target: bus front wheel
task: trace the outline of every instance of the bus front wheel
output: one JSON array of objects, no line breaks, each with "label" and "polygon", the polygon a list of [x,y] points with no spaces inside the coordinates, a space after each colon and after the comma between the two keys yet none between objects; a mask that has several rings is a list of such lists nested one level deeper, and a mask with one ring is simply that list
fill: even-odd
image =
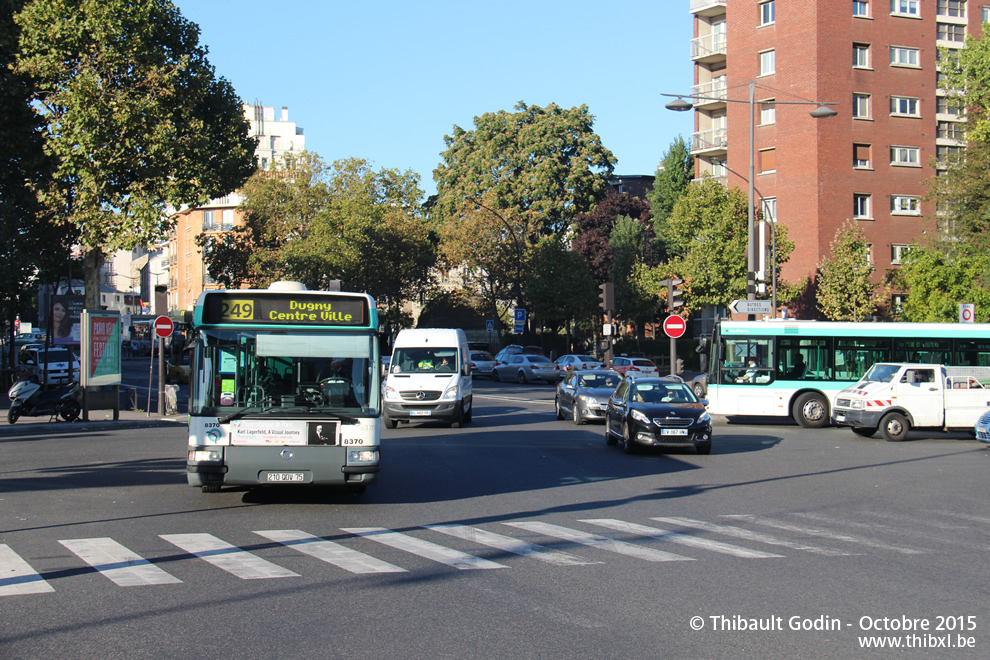
[{"label": "bus front wheel", "polygon": [[827,400],[822,395],[810,392],[802,395],[796,400],[793,410],[793,416],[796,422],[801,426],[805,428],[820,428],[826,426],[829,421],[829,412]]}]

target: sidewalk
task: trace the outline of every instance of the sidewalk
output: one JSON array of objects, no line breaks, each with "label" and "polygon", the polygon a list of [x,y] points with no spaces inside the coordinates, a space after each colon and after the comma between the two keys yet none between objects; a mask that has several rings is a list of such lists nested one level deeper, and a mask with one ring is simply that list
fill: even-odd
[{"label": "sidewalk", "polygon": [[4,395],[0,400],[0,437],[62,433],[76,433],[102,430],[103,431],[143,428],[186,426],[187,422],[187,415],[181,414],[166,416],[141,411],[125,410],[120,411],[118,420],[113,420],[113,410],[95,410],[89,412],[89,421],[83,421],[82,415],[74,422],[55,421],[49,422],[49,416],[21,417],[12,425],[7,422],[7,413],[9,402]]}]

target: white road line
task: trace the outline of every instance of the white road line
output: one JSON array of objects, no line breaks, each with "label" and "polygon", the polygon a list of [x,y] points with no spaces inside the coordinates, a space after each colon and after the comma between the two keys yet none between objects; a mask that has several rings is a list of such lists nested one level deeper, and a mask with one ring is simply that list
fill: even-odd
[{"label": "white road line", "polygon": [[298,577],[298,574],[227,543],[212,535],[203,533],[160,535],[161,538],[209,563],[242,579],[263,579],[287,577]]},{"label": "white road line", "polygon": [[742,514],[744,515],[727,515],[723,517],[742,519],[752,523],[801,534],[826,538],[834,540],[857,544],[877,549],[890,550],[904,554],[925,554],[930,551],[901,547],[903,546],[892,545],[866,538],[837,533],[825,529],[806,527],[752,515]]},{"label": "white road line", "polygon": [[577,556],[547,548],[539,545],[527,543],[512,537],[497,534],[469,526],[449,524],[450,525],[427,525],[426,528],[456,537],[470,542],[476,543],[523,556],[535,558],[559,566],[584,565],[599,564],[603,562],[585,560]]},{"label": "white road line", "polygon": [[340,528],[344,531],[364,537],[394,548],[462,570],[507,568],[507,566],[493,562],[407,535],[382,528],[373,527],[363,528]]},{"label": "white road line", "polygon": [[728,536],[791,549],[829,556],[848,556],[852,553],[798,543],[785,539],[729,525],[724,525],[680,517],[654,517],[653,520],[697,530],[722,534]]},{"label": "white road line", "polygon": [[124,587],[182,583],[179,579],[169,574],[111,538],[97,538],[58,540],[61,544],[118,586]]},{"label": "white road line", "polygon": [[613,519],[586,519],[580,521],[631,534],[641,535],[651,539],[671,542],[744,558],[779,558],[783,556],[781,555],[760,551],[717,541],[696,537],[690,535]]},{"label": "white road line", "polygon": [[332,541],[320,538],[299,530],[265,530],[254,533],[294,549],[302,553],[356,574],[408,572],[404,569],[351,549]]},{"label": "white road line", "polygon": [[551,524],[538,522],[519,522],[515,523],[502,523],[510,526],[551,537],[558,538],[612,552],[654,562],[671,561],[693,561],[693,558],[678,555],[636,545],[602,536],[596,535]]},{"label": "white road line", "polygon": [[931,511],[939,515],[975,522],[990,524],[990,518],[982,516],[978,516],[946,511]]},{"label": "white road line", "polygon": [[946,543],[981,551],[990,551],[990,545],[973,543],[960,539],[954,539],[942,534],[931,534],[920,530],[900,528],[877,523],[866,523],[841,520],[820,514],[808,513],[796,513],[796,515],[828,524],[844,525],[871,530],[883,530],[887,532],[913,537],[927,542]]},{"label": "white road line", "polygon": [[46,581],[25,561],[6,544],[0,544],[0,596],[19,595],[54,592],[53,587]]}]

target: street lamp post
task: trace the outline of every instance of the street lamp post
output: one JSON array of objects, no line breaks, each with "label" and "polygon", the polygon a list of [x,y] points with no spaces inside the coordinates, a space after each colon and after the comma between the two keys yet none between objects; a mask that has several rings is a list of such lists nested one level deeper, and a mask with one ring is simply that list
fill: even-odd
[{"label": "street lamp post", "polygon": [[516,261],[515,292],[517,308],[522,310],[524,305],[521,293],[521,247],[517,237],[509,224],[503,216],[493,209],[485,205],[472,196],[468,198],[477,206],[491,213],[499,219],[512,239],[516,253]]},{"label": "street lamp post", "polygon": [[[756,238],[755,233],[755,184],[755,160],[754,156],[755,144],[755,93],[756,83],[753,81],[748,84],[748,96],[747,100],[724,98],[719,98],[696,95],[660,94],[664,96],[677,97],[665,105],[667,109],[680,112],[692,110],[694,105],[684,100],[686,98],[703,101],[718,101],[742,103],[749,103],[748,191],[747,252],[747,300],[756,300],[755,271]],[[834,116],[839,113],[825,106],[838,104],[834,102],[800,101],[783,101],[773,100],[766,103],[776,105],[786,104],[801,105],[814,105],[819,106],[808,114],[817,119]],[[752,314],[749,320],[753,320]]]}]

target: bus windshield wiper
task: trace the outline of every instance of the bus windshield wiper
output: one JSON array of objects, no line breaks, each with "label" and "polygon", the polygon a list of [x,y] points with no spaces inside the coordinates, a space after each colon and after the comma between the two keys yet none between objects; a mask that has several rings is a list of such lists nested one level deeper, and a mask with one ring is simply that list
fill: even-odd
[{"label": "bus windshield wiper", "polygon": [[272,405],[256,405],[252,406],[248,406],[223,417],[218,418],[219,423],[224,424],[228,423],[233,420],[241,418],[249,414],[262,413],[270,412],[279,407]]}]

